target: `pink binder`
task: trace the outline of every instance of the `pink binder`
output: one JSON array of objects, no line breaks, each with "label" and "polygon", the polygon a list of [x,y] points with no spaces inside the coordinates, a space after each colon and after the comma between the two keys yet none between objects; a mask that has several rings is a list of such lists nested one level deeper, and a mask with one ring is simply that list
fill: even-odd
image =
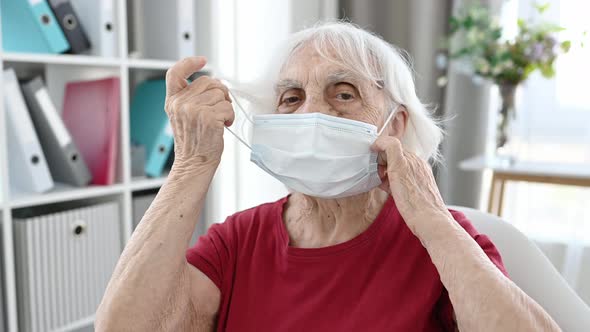
[{"label": "pink binder", "polygon": [[115,182],[118,158],[119,142],[120,96],[120,83],[118,78],[114,77],[99,80],[72,82],[66,84],[62,117],[66,126],[70,132],[74,141],[93,175],[91,184],[100,185],[109,185]]}]

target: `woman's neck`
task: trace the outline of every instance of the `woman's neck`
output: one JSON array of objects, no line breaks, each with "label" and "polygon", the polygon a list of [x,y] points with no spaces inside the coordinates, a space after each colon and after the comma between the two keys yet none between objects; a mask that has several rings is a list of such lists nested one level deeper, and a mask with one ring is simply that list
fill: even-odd
[{"label": "woman's neck", "polygon": [[289,245],[294,247],[309,248],[319,248],[334,245],[348,241],[366,230],[376,218],[387,199],[388,194],[380,189],[376,188],[368,192],[353,196],[336,199],[324,199],[295,193],[290,196],[283,214],[283,219],[290,239]]}]

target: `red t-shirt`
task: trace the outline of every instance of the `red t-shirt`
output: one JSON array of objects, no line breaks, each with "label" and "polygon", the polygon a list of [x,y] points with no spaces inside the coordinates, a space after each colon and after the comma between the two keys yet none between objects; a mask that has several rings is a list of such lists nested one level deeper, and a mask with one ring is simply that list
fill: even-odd
[{"label": "red t-shirt", "polygon": [[[391,197],[385,204],[375,221],[362,233],[347,242],[323,248],[297,248],[288,246],[289,239],[282,217],[286,197],[275,202],[265,204],[230,216],[224,223],[213,225],[186,254],[187,260],[211,279],[222,292],[216,331],[323,331],[435,331],[454,330],[453,311],[448,295],[426,250],[406,226]],[[479,234],[462,213],[451,211],[454,218],[474,239],[498,268],[506,275],[500,255],[487,236]]]}]

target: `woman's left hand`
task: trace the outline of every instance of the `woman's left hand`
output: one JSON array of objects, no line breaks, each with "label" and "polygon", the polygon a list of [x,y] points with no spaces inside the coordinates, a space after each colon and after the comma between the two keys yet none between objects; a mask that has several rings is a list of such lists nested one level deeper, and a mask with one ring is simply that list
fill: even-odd
[{"label": "woman's left hand", "polygon": [[397,138],[390,136],[380,136],[372,145],[372,150],[379,153],[378,161],[379,165],[379,175],[382,181],[380,188],[391,194],[400,213],[411,230],[416,236],[420,228],[429,224],[433,217],[444,215],[452,218],[441,196],[434,178],[430,165],[425,161],[413,153],[403,150],[402,144]]}]

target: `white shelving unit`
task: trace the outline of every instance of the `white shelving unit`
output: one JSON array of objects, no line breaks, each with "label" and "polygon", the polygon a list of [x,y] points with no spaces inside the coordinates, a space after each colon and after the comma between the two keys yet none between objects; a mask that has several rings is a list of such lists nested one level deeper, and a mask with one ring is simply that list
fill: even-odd
[{"label": "white shelving unit", "polygon": [[[117,17],[113,19],[118,27],[117,31],[118,57],[104,57],[89,55],[12,53],[0,51],[0,70],[14,67],[18,75],[40,74],[44,76],[49,92],[57,108],[61,111],[61,98],[65,82],[74,79],[84,80],[108,76],[118,76],[120,80],[120,137],[118,175],[116,183],[109,186],[93,186],[77,188],[59,184],[50,192],[42,194],[19,194],[10,192],[7,147],[6,124],[2,91],[2,78],[0,74],[0,136],[0,221],[2,237],[0,239],[3,265],[0,269],[0,280],[4,281],[3,287],[5,313],[4,318],[7,330],[11,332],[18,332],[18,309],[16,291],[15,258],[13,228],[13,210],[72,201],[89,202],[109,200],[119,202],[121,216],[122,244],[126,244],[131,235],[133,226],[132,203],[133,195],[139,191],[156,190],[166,182],[166,176],[159,178],[131,177],[130,139],[130,108],[131,94],[137,83],[147,77],[164,77],[165,71],[173,65],[177,59],[148,59],[137,57],[135,51],[130,49],[135,37],[127,34],[134,28],[128,29],[134,20],[140,19],[133,17],[137,12],[132,9],[139,0],[115,1]],[[215,63],[214,46],[216,7],[212,5],[213,0],[200,0],[195,2],[194,20],[195,26],[195,38],[206,42],[196,42],[195,53],[204,54],[209,58],[209,64],[202,70],[211,73],[216,72],[210,63]],[[90,329],[95,317],[87,317],[63,327],[62,331],[73,331]],[[4,327],[0,325],[0,332]]]}]

